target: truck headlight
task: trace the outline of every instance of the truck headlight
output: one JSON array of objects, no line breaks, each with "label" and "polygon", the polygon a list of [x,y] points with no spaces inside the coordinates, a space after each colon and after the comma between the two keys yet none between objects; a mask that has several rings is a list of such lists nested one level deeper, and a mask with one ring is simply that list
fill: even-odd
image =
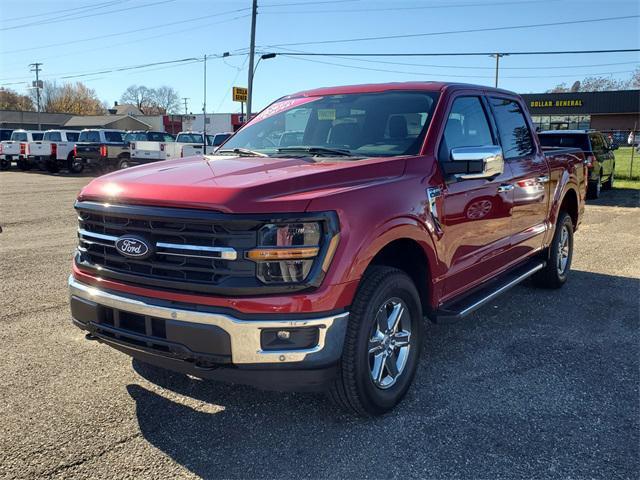
[{"label": "truck headlight", "polygon": [[[325,259],[328,252],[332,257],[337,245],[337,234],[335,243],[332,238],[327,246],[335,245],[330,253],[328,248],[323,248],[323,241],[326,237],[327,232],[323,231],[323,224],[319,222],[298,222],[300,223],[277,224],[268,224],[261,227],[258,233],[258,247],[245,253],[247,258],[257,263],[257,278],[265,283],[296,283],[305,282],[321,252],[325,252]],[[322,267],[328,267],[328,262],[324,261]]]}]

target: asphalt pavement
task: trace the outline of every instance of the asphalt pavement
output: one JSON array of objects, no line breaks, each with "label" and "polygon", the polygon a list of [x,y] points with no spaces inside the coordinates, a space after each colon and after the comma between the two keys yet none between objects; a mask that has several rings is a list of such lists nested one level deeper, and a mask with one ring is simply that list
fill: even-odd
[{"label": "asphalt pavement", "polygon": [[108,347],[91,341],[69,322],[66,282],[76,241],[76,220],[72,205],[76,194],[91,178],[10,171],[0,173],[0,421],[0,478],[431,478],[435,479],[568,478],[638,478],[640,474],[639,328],[640,320],[640,199],[637,191],[615,190],[588,204],[583,225],[576,235],[573,269],[568,284],[559,291],[538,290],[527,284],[519,286],[465,320],[452,325],[427,325],[428,336],[415,382],[400,408],[382,418],[367,420],[344,415],[321,395],[276,393],[194,379],[141,364]]}]

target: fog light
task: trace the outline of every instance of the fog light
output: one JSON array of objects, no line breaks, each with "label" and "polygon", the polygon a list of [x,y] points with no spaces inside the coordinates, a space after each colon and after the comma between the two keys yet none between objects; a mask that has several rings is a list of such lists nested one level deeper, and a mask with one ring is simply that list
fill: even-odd
[{"label": "fog light", "polygon": [[261,348],[263,351],[286,350],[307,349],[315,347],[318,343],[319,335],[319,329],[316,327],[302,327],[304,328],[282,329],[264,329],[261,333]]}]

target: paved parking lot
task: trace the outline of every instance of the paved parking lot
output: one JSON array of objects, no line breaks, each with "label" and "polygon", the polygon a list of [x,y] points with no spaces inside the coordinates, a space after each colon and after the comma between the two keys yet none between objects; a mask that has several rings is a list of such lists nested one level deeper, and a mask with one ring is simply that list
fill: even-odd
[{"label": "paved parking lot", "polygon": [[140,364],[108,347],[87,340],[69,321],[65,284],[75,244],[74,196],[90,178],[14,172],[0,172],[0,328],[0,478],[147,478],[200,477],[213,478],[568,478],[636,478],[640,475],[639,330],[640,302],[640,211],[637,191],[617,190],[588,205],[585,222],[576,236],[574,272],[562,291],[543,291],[522,285],[464,321],[454,325],[431,325],[414,387],[398,410],[380,419],[366,420],[345,416],[319,395],[274,393],[196,380]]}]

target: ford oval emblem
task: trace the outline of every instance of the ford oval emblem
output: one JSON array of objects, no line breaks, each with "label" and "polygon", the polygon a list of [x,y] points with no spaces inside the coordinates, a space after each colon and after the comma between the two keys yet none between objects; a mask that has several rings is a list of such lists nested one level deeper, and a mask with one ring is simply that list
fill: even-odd
[{"label": "ford oval emblem", "polygon": [[142,259],[151,255],[152,251],[151,247],[148,242],[139,237],[126,235],[116,239],[115,246],[116,250],[123,256]]}]

